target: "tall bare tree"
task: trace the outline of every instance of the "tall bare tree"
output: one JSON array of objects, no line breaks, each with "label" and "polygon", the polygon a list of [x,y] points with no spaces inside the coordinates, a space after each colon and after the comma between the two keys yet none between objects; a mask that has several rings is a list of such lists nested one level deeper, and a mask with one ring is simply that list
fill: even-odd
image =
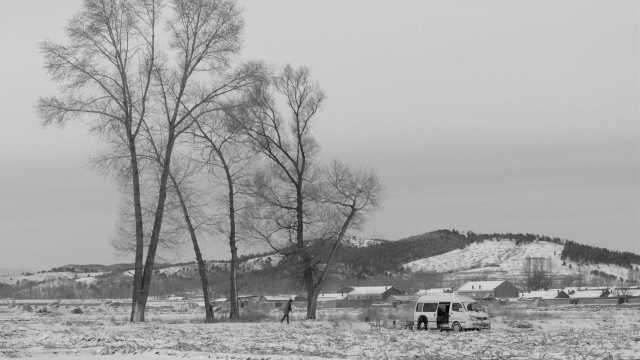
[{"label": "tall bare tree", "polygon": [[380,209],[385,194],[383,185],[375,170],[370,167],[359,167],[355,169],[350,168],[338,160],[333,160],[323,171],[323,179],[320,183],[322,189],[317,193],[321,196],[315,200],[323,204],[325,209],[325,219],[324,223],[325,233],[322,238],[315,239],[316,245],[325,248],[307,259],[305,270],[312,273],[307,276],[313,280],[306,284],[308,297],[307,316],[311,319],[315,318],[317,299],[327,278],[327,276],[343,242],[349,230],[361,230],[370,214]]},{"label": "tall bare tree", "polygon": [[238,213],[244,209],[241,201],[245,200],[240,193],[240,184],[245,182],[255,153],[249,150],[241,141],[241,134],[233,124],[233,120],[226,116],[208,116],[200,119],[196,124],[193,134],[197,147],[203,155],[205,163],[209,166],[212,179],[221,180],[220,187],[226,190],[220,201],[226,209],[224,218],[216,223],[216,232],[225,235],[228,241],[231,256],[230,265],[230,285],[229,290],[230,312],[230,318],[238,318],[240,314],[238,303],[238,236],[237,221]]},{"label": "tall bare tree", "polygon": [[[104,161],[123,182],[129,181],[131,188],[135,218],[136,258],[136,270],[141,269],[144,248],[138,144],[138,137],[142,123],[146,120],[152,80],[156,62],[156,31],[160,9],[159,0],[85,0],[81,11],[70,20],[66,30],[69,43],[65,45],[47,41],[39,44],[45,59],[45,69],[60,86],[59,96],[38,99],[37,110],[45,125],[52,124],[65,125],[69,120],[80,119],[87,120],[92,132],[102,137],[111,146]],[[141,283],[142,275],[140,271],[135,271],[134,284]],[[137,302],[139,292],[133,291],[133,305]]]},{"label": "tall bare tree", "polygon": [[[202,286],[205,308],[205,323],[214,323],[214,316],[210,298],[209,281],[208,282],[206,263],[202,255],[198,238],[199,228],[206,223],[210,216],[202,210],[208,205],[199,185],[203,166],[184,155],[173,161],[169,174],[171,185],[168,191],[176,197],[178,206],[164,208],[171,217],[175,211],[179,211],[182,215],[184,226],[177,226],[187,231],[194,250],[198,271]],[[158,169],[162,169],[163,165],[161,150],[156,144],[148,127],[143,126],[151,149],[148,153],[158,165]],[[162,245],[166,246],[166,241],[162,241]]]},{"label": "tall bare tree", "polygon": [[[132,185],[136,240],[131,321],[143,321],[164,216],[172,155],[180,136],[186,132],[198,117],[216,110],[218,101],[226,95],[251,83],[257,67],[250,63],[232,70],[231,62],[241,48],[241,33],[244,26],[240,10],[234,0],[170,0],[166,17],[168,33],[166,37],[156,35],[161,8],[158,0],[86,0],[80,13],[70,20],[67,30],[70,45],[62,45],[47,41],[41,44],[47,70],[61,86],[61,96],[39,99],[38,110],[45,124],[55,123],[63,125],[70,119],[83,117],[91,120],[91,130],[100,135],[112,146],[100,162]],[[141,198],[139,151],[141,146],[140,129],[147,125],[161,152],[162,165],[159,171],[156,202],[150,235],[145,239]],[[159,53],[156,38],[165,38],[169,41],[166,53]]]},{"label": "tall bare tree", "polygon": [[[254,237],[265,242],[278,252],[294,260],[297,264],[301,282],[307,293],[307,318],[314,320],[317,296],[345,233],[351,226],[358,211],[378,206],[377,191],[370,189],[370,198],[362,208],[362,194],[355,194],[347,184],[362,186],[363,176],[354,174],[344,166],[335,163],[328,173],[333,175],[325,178],[321,167],[317,162],[319,147],[311,133],[312,124],[325,99],[325,95],[316,82],[311,79],[310,72],[306,67],[295,69],[288,65],[269,84],[256,87],[246,100],[249,105],[229,112],[249,139],[254,149],[262,154],[266,160],[261,170],[256,172],[250,194],[254,201],[250,220],[246,223]],[[278,109],[276,94],[283,98],[289,116],[285,119]],[[333,189],[332,194],[326,191],[328,185]]]},{"label": "tall bare tree", "polygon": [[[313,235],[317,214],[309,203],[313,201],[317,187],[312,185],[319,180],[317,165],[315,161],[319,150],[317,143],[310,133],[312,124],[325,99],[325,95],[316,82],[311,79],[309,70],[304,67],[296,69],[288,65],[268,84],[257,87],[248,97],[247,101],[250,105],[229,113],[251,141],[253,148],[264,155],[268,160],[262,170],[256,173],[251,194],[255,202],[251,221],[247,223],[254,237],[267,242],[272,248],[286,256],[296,255],[302,267],[309,257],[305,239],[317,237]],[[274,93],[281,95],[286,102],[290,117],[285,121],[278,110]],[[303,270],[303,283],[308,290],[312,288],[311,272]]]},{"label": "tall bare tree", "polygon": [[262,66],[250,63],[231,69],[231,62],[241,49],[241,33],[244,25],[240,10],[234,0],[172,0],[168,25],[170,44],[170,59],[157,66],[154,75],[158,100],[159,115],[154,123],[149,125],[149,134],[156,139],[155,144],[160,149],[161,167],[159,179],[158,197],[147,255],[142,275],[142,281],[134,290],[140,293],[133,307],[132,321],[144,321],[144,313],[163,221],[168,184],[171,172],[171,159],[180,137],[188,131],[199,118],[219,110],[219,103],[226,96],[251,85],[255,80],[255,74],[260,71]]}]

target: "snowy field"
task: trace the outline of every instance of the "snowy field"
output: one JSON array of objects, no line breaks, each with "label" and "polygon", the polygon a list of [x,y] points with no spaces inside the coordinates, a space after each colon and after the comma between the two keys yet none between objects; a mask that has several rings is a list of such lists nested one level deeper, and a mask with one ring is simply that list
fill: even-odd
[{"label": "snowy field", "polygon": [[392,326],[390,319],[383,318],[381,330],[371,330],[369,325],[356,319],[364,313],[352,310],[320,311],[318,316],[326,320],[312,321],[301,320],[303,313],[295,311],[291,325],[279,323],[275,312],[254,323],[234,323],[224,322],[207,325],[193,322],[201,319],[201,313],[150,313],[146,323],[132,325],[126,321],[128,315],[125,309],[86,308],[84,314],[72,314],[70,309],[61,308],[45,314],[0,306],[0,357],[18,357],[76,359],[102,358],[109,359],[243,359],[247,360],[270,359],[501,359],[640,359],[640,310],[639,306],[568,306],[527,308],[522,304],[501,306],[494,305],[490,311],[493,315],[491,330],[456,333],[432,331],[411,331]]}]

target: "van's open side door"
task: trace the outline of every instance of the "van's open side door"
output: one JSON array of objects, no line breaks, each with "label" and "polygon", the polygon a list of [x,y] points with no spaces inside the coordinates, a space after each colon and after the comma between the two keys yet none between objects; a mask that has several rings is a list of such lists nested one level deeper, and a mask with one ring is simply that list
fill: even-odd
[{"label": "van's open side door", "polygon": [[438,306],[437,319],[437,323],[439,327],[443,327],[447,328],[451,325],[449,324],[450,320],[449,318],[450,306],[451,302],[439,302]]}]

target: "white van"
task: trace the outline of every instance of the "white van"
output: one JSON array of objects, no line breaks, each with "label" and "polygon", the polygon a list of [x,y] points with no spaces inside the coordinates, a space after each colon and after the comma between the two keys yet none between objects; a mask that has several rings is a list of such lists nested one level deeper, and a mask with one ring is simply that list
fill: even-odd
[{"label": "white van", "polygon": [[484,309],[473,299],[469,297],[452,294],[445,295],[426,295],[419,298],[414,309],[414,320],[417,329],[450,329],[456,331],[461,331],[467,329],[490,329],[490,323],[488,315]]}]

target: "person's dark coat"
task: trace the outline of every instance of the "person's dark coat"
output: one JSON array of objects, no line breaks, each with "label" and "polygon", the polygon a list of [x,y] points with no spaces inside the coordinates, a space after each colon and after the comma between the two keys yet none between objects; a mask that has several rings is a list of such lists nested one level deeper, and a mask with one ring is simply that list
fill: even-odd
[{"label": "person's dark coat", "polygon": [[292,309],[292,302],[290,299],[289,302],[288,301],[284,308],[284,313],[285,315],[290,313]]}]

